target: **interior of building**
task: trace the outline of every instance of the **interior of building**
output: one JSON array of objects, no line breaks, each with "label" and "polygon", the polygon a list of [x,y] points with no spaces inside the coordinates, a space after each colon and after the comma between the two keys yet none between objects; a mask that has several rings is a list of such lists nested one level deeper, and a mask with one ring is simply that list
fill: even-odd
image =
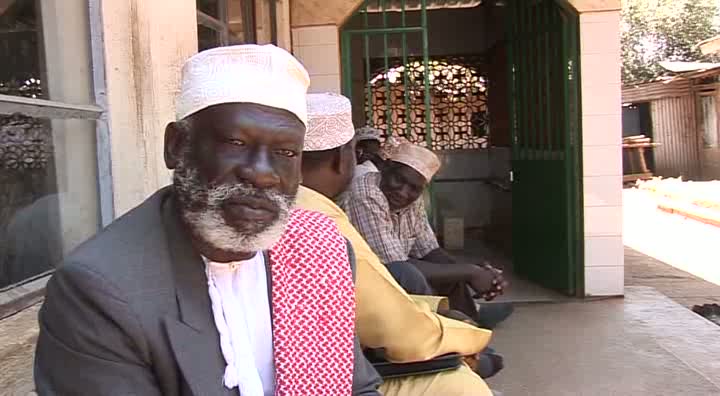
[{"label": "interior of building", "polygon": [[566,2],[554,0],[511,1],[487,0],[367,0],[341,29],[343,92],[353,100],[355,125],[370,125],[383,130],[385,135],[400,135],[415,143],[429,145],[441,157],[443,165],[426,198],[435,231],[444,246],[471,261],[489,260],[493,265],[503,268],[512,285],[507,294],[497,301],[544,301],[580,295],[583,283],[581,149],[577,15]]}]

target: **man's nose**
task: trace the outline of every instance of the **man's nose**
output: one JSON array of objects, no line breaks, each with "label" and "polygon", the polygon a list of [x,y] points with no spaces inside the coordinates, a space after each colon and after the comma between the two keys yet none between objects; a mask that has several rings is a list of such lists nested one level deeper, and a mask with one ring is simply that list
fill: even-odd
[{"label": "man's nose", "polygon": [[266,150],[260,150],[254,154],[245,165],[241,165],[237,167],[237,173],[240,179],[252,184],[259,188],[269,188],[277,186],[280,182],[280,178],[273,167],[270,153]]},{"label": "man's nose", "polygon": [[409,198],[410,194],[410,190],[408,186],[404,184],[400,186],[400,187],[398,190],[398,194],[401,199],[406,200]]}]

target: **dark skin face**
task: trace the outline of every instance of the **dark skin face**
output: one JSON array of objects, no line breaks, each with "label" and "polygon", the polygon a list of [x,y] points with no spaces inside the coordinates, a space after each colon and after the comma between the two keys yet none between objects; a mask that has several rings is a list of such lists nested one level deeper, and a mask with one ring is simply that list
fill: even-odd
[{"label": "dark skin face", "polygon": [[356,163],[355,150],[355,141],[350,141],[339,149],[335,151],[333,156],[328,158],[326,162],[317,167],[303,169],[303,185],[316,191],[331,199],[335,198],[346,190],[352,180]]},{"label": "dark skin face", "polygon": [[417,171],[406,165],[390,161],[388,165],[382,172],[382,178],[380,184],[380,188],[387,199],[391,210],[399,210],[407,207],[420,198],[427,184],[426,179]]},{"label": "dark skin face", "polygon": [[[189,134],[175,123],[171,123],[166,127],[164,153],[166,165],[169,169],[175,169],[181,159],[186,145],[190,144],[190,154],[198,168],[198,175],[202,183],[209,185],[233,184],[244,182],[261,189],[272,190],[287,195],[295,195],[299,184],[301,157],[305,131],[305,126],[296,116],[287,111],[250,103],[234,103],[212,106],[187,118],[191,130]],[[269,221],[279,217],[279,209],[271,201],[250,197],[229,200],[222,206],[222,217],[229,226],[255,221]],[[210,259],[221,256],[217,261],[227,261],[228,252],[207,252],[208,246],[197,246]],[[244,259],[245,254],[234,254],[233,259]]]}]

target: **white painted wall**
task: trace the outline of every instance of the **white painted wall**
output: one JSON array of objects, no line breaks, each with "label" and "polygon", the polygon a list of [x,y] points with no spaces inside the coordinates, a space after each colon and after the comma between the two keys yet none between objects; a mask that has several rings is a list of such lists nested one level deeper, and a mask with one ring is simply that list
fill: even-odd
[{"label": "white painted wall", "polygon": [[170,182],[170,173],[165,167],[162,154],[164,130],[167,123],[174,120],[174,97],[178,89],[181,67],[185,60],[197,52],[196,4],[194,0],[153,1],[104,0],[102,4],[103,29],[105,41],[105,54],[108,101],[108,117],[110,132],[115,213],[118,217],[138,204],[160,187]]},{"label": "white painted wall", "polygon": [[308,91],[314,93],[332,92],[341,93],[341,75],[339,33],[338,27],[334,25],[326,26],[315,26],[296,28],[292,28],[292,52],[305,66],[311,78],[311,85]]}]

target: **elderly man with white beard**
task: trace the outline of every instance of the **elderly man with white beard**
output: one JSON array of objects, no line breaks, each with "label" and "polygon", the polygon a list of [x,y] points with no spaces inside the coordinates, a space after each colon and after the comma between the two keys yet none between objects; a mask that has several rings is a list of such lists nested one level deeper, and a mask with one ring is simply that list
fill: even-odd
[{"label": "elderly man with white beard", "polygon": [[173,185],[160,190],[68,256],[48,284],[46,299],[39,316],[40,329],[35,366],[36,391],[41,395],[240,395],[244,396],[345,395],[378,395],[379,376],[364,358],[354,334],[355,306],[352,251],[331,220],[317,213],[293,208],[300,178],[300,161],[307,122],[306,93],[309,83],[307,72],[290,54],[276,47],[247,45],[214,49],[192,57],[183,68],[181,91],[177,100],[177,120],[166,127],[164,156],[167,167],[174,170]]}]

